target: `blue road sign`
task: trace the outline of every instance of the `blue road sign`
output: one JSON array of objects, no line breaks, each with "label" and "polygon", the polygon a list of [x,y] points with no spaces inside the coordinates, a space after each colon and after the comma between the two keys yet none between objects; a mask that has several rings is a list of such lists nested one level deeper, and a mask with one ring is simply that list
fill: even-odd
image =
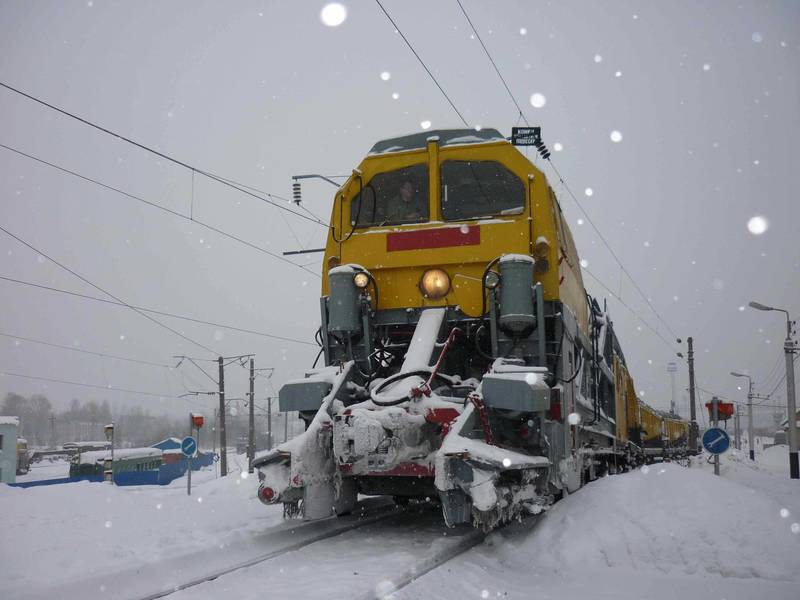
[{"label": "blue road sign", "polygon": [[730,446],[730,438],[728,434],[725,430],[718,428],[709,428],[703,435],[702,440],[703,446],[708,453],[715,454],[721,454],[727,451]]},{"label": "blue road sign", "polygon": [[187,436],[182,440],[181,445],[181,450],[188,458],[194,455],[197,449],[197,443],[195,439],[191,436]]}]

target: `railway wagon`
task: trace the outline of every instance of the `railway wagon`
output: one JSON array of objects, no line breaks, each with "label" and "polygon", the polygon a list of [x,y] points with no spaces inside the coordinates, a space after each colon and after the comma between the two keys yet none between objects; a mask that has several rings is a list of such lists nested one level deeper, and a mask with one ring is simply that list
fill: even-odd
[{"label": "railway wagon", "polygon": [[[157,481],[159,469],[162,463],[162,451],[157,448],[144,447],[144,448],[119,449],[114,452],[113,465],[110,465],[115,478],[119,475],[125,473],[152,473]],[[71,478],[103,476],[108,464],[111,464],[111,452],[103,450],[83,452],[77,455],[71,460],[69,475]]]},{"label": "railway wagon", "polygon": [[597,476],[646,461],[643,445],[662,436],[661,417],[637,398],[622,349],[606,307],[585,292],[577,249],[557,199],[544,174],[495,129],[432,131],[379,141],[335,194],[324,258],[318,338],[323,365],[280,388],[280,410],[297,411],[306,424],[305,433],[257,457],[260,499],[267,504],[283,503],[286,514],[315,518],[351,511],[358,493],[390,495],[400,502],[416,499],[439,502],[448,525],[466,522],[488,529],[526,512],[536,512]]}]

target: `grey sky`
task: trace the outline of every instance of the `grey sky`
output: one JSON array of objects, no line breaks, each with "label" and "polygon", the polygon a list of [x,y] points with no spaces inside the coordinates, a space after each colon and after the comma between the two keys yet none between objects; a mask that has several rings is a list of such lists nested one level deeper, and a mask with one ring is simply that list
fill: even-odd
[{"label": "grey sky", "polygon": [[[749,371],[757,381],[766,379],[782,354],[783,315],[737,309],[753,299],[800,313],[797,181],[800,91],[800,4],[793,2],[463,2],[529,120],[543,127],[556,166],[657,310],[679,336],[695,336],[699,382],[705,388],[742,399],[729,370]],[[289,198],[292,173],[348,174],[377,139],[417,131],[426,119],[436,128],[457,127],[461,122],[373,1],[347,1],[348,19],[338,27],[325,27],[318,16],[325,2],[3,2],[0,6],[0,80],[194,165]],[[319,278],[182,220],[0,149],[0,224],[130,303],[310,341],[318,323]],[[185,214],[193,203],[191,173],[0,89],[0,141]],[[112,354],[169,363],[173,354],[209,355],[131,311],[0,281],[1,332]],[[507,134],[518,119],[515,109],[454,0],[435,2],[387,0],[384,4],[470,124],[495,127]],[[213,384],[189,365],[178,372],[98,358],[0,337],[0,370],[173,395]],[[324,229],[205,179],[195,178],[193,212],[198,218],[275,252],[323,244]],[[316,355],[316,348],[159,317],[172,327],[226,355],[255,352],[258,367],[276,366],[274,384],[300,376]],[[673,352],[612,297],[609,304],[638,387],[655,407],[668,407],[671,388],[665,367]],[[588,268],[666,338],[672,338],[621,271],[564,189],[553,182]],[[0,275],[102,296],[2,233]],[[188,410],[184,402],[3,377],[0,392],[45,393],[60,407],[74,397],[148,405],[153,412]],[[330,185],[305,183],[305,206],[327,220],[332,197]],[[247,384],[245,371],[234,366],[226,372],[230,395],[242,396]],[[749,234],[746,221],[757,214],[768,218],[770,228],[760,237]],[[528,101],[533,92],[545,95],[546,105],[535,109]],[[685,368],[679,363],[678,389],[686,386]],[[295,261],[320,269],[313,256]],[[605,293],[587,276],[587,286],[598,295]],[[257,394],[269,393],[263,379]]]}]

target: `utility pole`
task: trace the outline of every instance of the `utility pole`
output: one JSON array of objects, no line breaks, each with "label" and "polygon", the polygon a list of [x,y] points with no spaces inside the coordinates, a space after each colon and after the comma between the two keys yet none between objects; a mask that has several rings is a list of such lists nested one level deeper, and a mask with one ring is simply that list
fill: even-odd
[{"label": "utility pole", "polygon": [[737,403],[735,406],[734,421],[734,445],[737,450],[741,450],[740,429],[740,404]]},{"label": "utility pole", "polygon": [[[717,397],[713,395],[712,400],[712,407],[713,427],[716,428],[718,427],[718,411],[719,401]],[[714,474],[719,476],[720,472],[719,468],[720,466],[719,454],[714,453]]]},{"label": "utility pole", "polygon": [[670,376],[671,384],[671,394],[670,413],[676,413],[676,406],[675,383],[675,374],[677,370],[677,366],[675,362],[668,362],[666,369]]},{"label": "utility pole", "polygon": [[226,449],[227,445],[225,411],[224,369],[223,357],[219,355],[218,362],[218,368],[219,372],[218,376],[219,392],[219,417],[220,439],[220,453],[221,457],[220,462],[220,468],[221,476],[227,476],[227,454]]},{"label": "utility pole", "polygon": [[748,397],[748,435],[749,455],[750,461],[755,461],[755,449],[753,423],[753,411],[752,407],[753,395],[753,386],[752,381],[749,377]]},{"label": "utility pole", "polygon": [[288,411],[284,411],[284,444],[288,439]]},{"label": "utility pole", "polygon": [[49,418],[50,426],[51,445],[51,449],[56,450],[57,441],[55,431],[55,415],[51,414]]},{"label": "utility pole", "polygon": [[748,305],[755,309],[765,311],[776,311],[783,312],[786,316],[786,324],[787,328],[784,349],[786,365],[786,377],[789,447],[789,456],[790,478],[795,479],[800,479],[800,463],[798,463],[798,445],[797,414],[795,392],[794,367],[794,354],[797,350],[792,339],[794,321],[792,321],[787,310],[768,306],[752,301]]},{"label": "utility pole", "polygon": [[747,396],[748,402],[747,401],[748,411],[748,438],[749,454],[750,460],[755,461],[755,450],[754,439],[753,422],[752,403],[754,395],[753,392],[753,383],[752,379],[749,375],[732,371],[731,375],[735,377],[742,377],[748,379],[748,392]]},{"label": "utility pole", "polygon": [[784,348],[786,364],[786,379],[788,418],[789,444],[790,479],[800,479],[800,464],[798,461],[798,440],[794,371],[794,359],[793,355],[795,351],[794,345],[791,336],[792,323],[788,318],[787,312],[787,337],[785,341]]},{"label": "utility pole", "polygon": [[249,423],[248,456],[248,472],[253,474],[254,470],[253,465],[255,450],[255,414],[254,410],[255,406],[255,399],[254,384],[255,376],[254,359],[250,357],[249,404]]},{"label": "utility pole", "polygon": [[693,337],[687,337],[688,351],[689,388],[690,400],[690,419],[691,423],[690,428],[690,450],[695,454],[698,448],[697,444],[698,438],[698,426],[696,417],[695,394],[694,352],[693,351]]}]

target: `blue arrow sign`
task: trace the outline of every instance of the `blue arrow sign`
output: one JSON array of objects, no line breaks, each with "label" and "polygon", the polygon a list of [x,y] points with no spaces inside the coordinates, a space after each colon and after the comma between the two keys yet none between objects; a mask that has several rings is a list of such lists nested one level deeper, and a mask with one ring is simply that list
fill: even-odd
[{"label": "blue arrow sign", "polygon": [[187,436],[182,440],[181,445],[181,450],[188,458],[194,455],[197,449],[197,443],[195,439],[191,436]]},{"label": "blue arrow sign", "polygon": [[721,454],[727,451],[730,446],[730,438],[728,434],[725,430],[718,428],[709,428],[703,435],[702,440],[703,446],[708,453],[715,454]]}]

